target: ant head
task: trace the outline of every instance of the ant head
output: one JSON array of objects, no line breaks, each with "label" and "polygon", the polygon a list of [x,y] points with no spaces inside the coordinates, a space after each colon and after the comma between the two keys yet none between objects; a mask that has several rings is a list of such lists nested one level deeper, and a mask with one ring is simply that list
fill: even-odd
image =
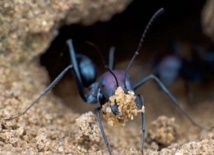
[{"label": "ant head", "polygon": [[[117,84],[117,88],[114,94],[110,94],[106,95],[103,96],[108,96],[109,101],[103,105],[102,109],[105,117],[110,125],[116,125],[120,124],[124,125],[129,119],[133,119],[137,114],[139,112],[144,112],[143,99],[140,95],[134,93],[134,92],[131,88],[128,88],[131,83],[128,79],[127,81],[128,73],[128,71],[130,67],[137,55],[138,55],[145,38],[149,30],[151,25],[152,25],[156,18],[164,12],[164,8],[161,8],[153,15],[146,27],[142,35],[140,42],[136,51],[129,63],[123,75],[123,84],[121,84],[121,79],[117,79],[118,75],[116,76],[115,77],[114,72],[109,71],[114,77]],[[108,91],[101,91],[104,92],[112,93],[112,91]],[[109,87],[108,87],[106,88],[111,88]]]}]

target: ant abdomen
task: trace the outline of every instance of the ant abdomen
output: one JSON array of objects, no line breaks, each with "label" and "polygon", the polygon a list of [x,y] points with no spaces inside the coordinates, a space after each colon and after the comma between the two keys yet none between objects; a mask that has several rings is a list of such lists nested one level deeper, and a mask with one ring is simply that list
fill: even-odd
[{"label": "ant abdomen", "polygon": [[90,85],[96,81],[97,75],[97,69],[95,65],[91,59],[84,55],[78,54],[76,56],[79,69],[80,74],[83,84],[85,87],[89,87]]}]

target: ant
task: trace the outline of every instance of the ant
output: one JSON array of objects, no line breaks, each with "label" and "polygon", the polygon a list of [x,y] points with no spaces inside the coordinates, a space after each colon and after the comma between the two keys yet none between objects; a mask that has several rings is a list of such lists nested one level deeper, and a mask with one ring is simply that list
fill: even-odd
[{"label": "ant", "polygon": [[[158,59],[154,65],[155,71],[155,73],[161,80],[165,85],[169,85],[176,81],[177,80],[179,76],[187,82],[197,83],[201,83],[205,81],[209,80],[210,75],[206,75],[209,73],[209,74],[213,71],[212,65],[213,61],[213,57],[211,52],[206,52],[203,48],[198,45],[191,45],[190,43],[180,42],[174,42],[172,46],[172,52],[164,54],[164,55],[159,58]],[[207,57],[209,57],[208,60],[207,59],[206,61]]]},{"label": "ant", "polygon": [[[23,115],[35,104],[52,89],[69,70],[72,70],[74,76],[77,83],[78,90],[81,97],[85,102],[90,104],[94,103],[98,103],[99,107],[95,108],[95,112],[103,139],[109,154],[112,155],[110,145],[108,141],[102,124],[101,117],[100,113],[110,100],[111,100],[108,111],[113,116],[119,121],[126,121],[123,115],[126,109],[122,109],[116,97],[118,88],[120,88],[120,94],[122,91],[122,95],[126,97],[129,95],[132,99],[132,103],[129,103],[135,106],[134,110],[141,113],[142,121],[142,141],[141,148],[142,154],[144,150],[145,132],[146,127],[144,107],[144,102],[143,97],[139,94],[135,93],[135,90],[150,80],[154,80],[160,87],[178,109],[182,113],[195,125],[203,130],[203,127],[198,124],[181,108],[176,100],[173,96],[159,79],[154,75],[150,75],[142,79],[134,85],[131,84],[131,80],[128,71],[134,60],[139,54],[139,52],[150,27],[157,17],[164,13],[166,11],[161,7],[152,17],[146,27],[143,33],[139,44],[137,49],[129,63],[126,70],[114,70],[114,48],[111,48],[109,56],[109,62],[108,67],[105,63],[103,58],[103,64],[107,70],[96,82],[97,74],[96,69],[94,63],[89,58],[85,56],[80,54],[76,54],[71,40],[67,40],[67,43],[69,50],[72,64],[66,67],[46,89],[42,91],[40,95],[27,107],[25,111],[15,116],[8,119],[7,120],[15,119]],[[130,119],[132,119],[135,114],[129,113]],[[111,98],[114,96],[116,98]],[[107,109],[105,112],[107,113]]]},{"label": "ant", "polygon": [[172,52],[168,53],[166,53],[157,59],[155,64],[154,65],[154,71],[156,76],[167,86],[172,85],[178,78],[182,79],[184,83],[184,87],[188,97],[187,97],[189,104],[193,103],[193,95],[191,91],[190,86],[193,84],[203,84],[203,83],[211,81],[213,79],[214,75],[213,68],[214,70],[214,56],[213,51],[208,49],[208,50],[201,46],[196,44],[192,44],[187,42],[176,41],[176,42],[172,44]]}]

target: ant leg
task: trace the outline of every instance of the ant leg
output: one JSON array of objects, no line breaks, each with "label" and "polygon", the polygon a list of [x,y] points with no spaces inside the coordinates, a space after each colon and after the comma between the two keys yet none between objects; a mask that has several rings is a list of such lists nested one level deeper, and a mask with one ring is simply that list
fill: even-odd
[{"label": "ant leg", "polygon": [[35,104],[44,96],[58,83],[67,72],[71,68],[74,73],[75,79],[77,80],[77,84],[79,92],[80,95],[85,102],[87,102],[86,95],[85,95],[86,93],[82,83],[78,67],[75,53],[71,40],[68,40],[67,43],[68,44],[71,56],[72,62],[73,65],[70,65],[63,70],[55,79],[50,85],[46,88],[42,92],[28,107],[21,113],[16,116],[10,118],[5,120],[10,120],[15,119],[23,115]]},{"label": "ant leg", "polygon": [[145,112],[141,114],[142,116],[141,115],[142,119],[142,142],[141,151],[143,155],[144,153],[144,145],[145,141],[146,127],[145,114]]},{"label": "ant leg", "polygon": [[[144,153],[144,148],[145,138],[146,128],[145,113],[145,109],[141,114],[141,124],[142,136],[142,140],[141,151],[143,155]],[[141,95],[137,94],[136,96],[137,96],[135,100],[136,103],[138,108],[140,108],[144,109],[145,108],[144,104],[144,100]]]},{"label": "ant leg", "polygon": [[111,47],[109,53],[109,62],[108,66],[110,70],[113,70],[114,68],[114,59],[115,47]]},{"label": "ant leg", "polygon": [[67,42],[69,47],[73,64],[74,65],[70,65],[63,70],[55,79],[48,87],[44,89],[41,93],[27,108],[21,113],[16,116],[12,117],[8,119],[4,119],[7,121],[10,120],[15,119],[23,115],[35,104],[44,96],[58,83],[67,72],[69,69],[73,69],[74,71],[74,75],[77,81],[78,88],[80,95],[84,101],[88,101],[87,100],[85,96],[86,93],[85,92],[81,79],[77,64],[76,57],[72,44],[72,43],[69,39]]},{"label": "ant leg", "polygon": [[84,101],[88,103],[87,100],[85,93],[86,94],[84,87],[83,86],[83,85],[80,74],[77,61],[76,58],[76,54],[74,49],[73,44],[71,39],[68,39],[70,40],[66,40],[68,41],[66,42],[69,49],[71,60],[73,67],[73,73],[76,80],[79,93],[81,97]]},{"label": "ant leg", "polygon": [[106,136],[102,123],[100,115],[100,111],[102,106],[102,102],[101,104],[102,100],[100,90],[100,88],[98,91],[97,100],[100,106],[99,107],[94,109],[94,111],[96,115],[98,122],[101,133],[104,140],[104,142],[106,146],[109,153],[109,155],[112,155],[110,145]]},{"label": "ant leg", "polygon": [[4,119],[7,121],[18,118],[19,117],[23,115],[35,104],[44,96],[57,84],[68,71],[68,70],[74,68],[72,67],[74,66],[70,65],[64,69],[55,79],[48,87],[44,89],[38,97],[25,109],[27,110],[25,110],[21,113],[16,116],[12,117],[8,119]]},{"label": "ant leg", "polygon": [[94,109],[97,118],[98,120],[99,127],[103,138],[104,140],[104,142],[107,148],[110,155],[112,155],[109,142],[108,141],[103,127],[101,119],[100,114],[101,107],[97,107],[99,108],[95,108],[95,111]]},{"label": "ant leg", "polygon": [[153,75],[150,75],[146,77],[134,85],[134,90],[138,88],[142,85],[146,83],[147,81],[151,79],[155,80],[155,81],[160,87],[169,98],[172,102],[178,109],[180,112],[184,114],[187,119],[189,119],[190,122],[201,129],[204,129],[204,127],[203,127],[199,124],[194,121],[189,115],[189,114],[182,109],[179,105],[177,101],[174,97],[164,85],[157,77]]}]

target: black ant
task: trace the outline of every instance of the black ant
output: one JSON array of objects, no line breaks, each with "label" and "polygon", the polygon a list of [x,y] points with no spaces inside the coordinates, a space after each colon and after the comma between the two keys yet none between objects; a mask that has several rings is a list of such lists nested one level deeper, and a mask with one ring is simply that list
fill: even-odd
[{"label": "black ant", "polygon": [[187,42],[176,41],[176,42],[172,44],[172,52],[168,53],[166,53],[157,59],[154,65],[154,71],[156,76],[167,86],[171,85],[176,82],[178,78],[182,79],[184,82],[184,87],[186,92],[188,96],[187,97],[189,104],[193,103],[193,95],[191,91],[190,86],[193,84],[202,84],[206,82],[208,82],[212,80],[214,76],[214,55],[212,50],[207,50],[203,47],[199,45],[187,43]]},{"label": "black ant", "polygon": [[[179,76],[187,82],[196,83],[203,83],[203,82],[211,80],[213,73],[214,55],[212,50],[208,51],[207,51],[202,47],[198,45],[193,45],[189,43],[175,42],[172,46],[172,52],[164,54],[164,55],[157,59],[156,63],[154,64],[155,72],[155,73],[164,84],[167,85],[174,83]],[[188,50],[187,50],[181,48],[185,47],[186,45]]]},{"label": "black ant", "polygon": [[[98,122],[100,130],[106,146],[110,155],[112,154],[110,146],[105,133],[103,127],[101,119],[100,112],[105,105],[112,99],[112,96],[115,96],[118,89],[122,90],[122,95],[129,95],[134,99],[132,103],[136,107],[137,112],[141,112],[142,122],[142,153],[144,149],[145,131],[146,125],[145,121],[144,104],[143,97],[140,95],[133,92],[142,85],[152,79],[156,82],[173,103],[192,123],[200,128],[204,128],[198,124],[181,108],[176,100],[173,96],[158,78],[154,75],[150,75],[142,79],[134,85],[131,84],[131,80],[128,71],[130,67],[134,60],[139,54],[142,44],[149,29],[152,24],[158,16],[164,13],[164,9],[161,8],[153,15],[146,27],[143,33],[139,44],[137,49],[127,67],[126,70],[114,70],[113,64],[114,58],[114,49],[110,50],[109,61],[109,65],[104,65],[107,70],[96,82],[97,75],[95,65],[89,58],[85,56],[80,54],[76,54],[71,40],[67,40],[67,44],[69,49],[72,64],[65,68],[47,88],[40,94],[38,98],[34,100],[26,110],[20,114],[7,120],[15,119],[26,113],[29,109],[51,90],[68,71],[72,70],[77,83],[79,93],[82,99],[87,103],[98,103],[99,107],[95,108],[95,112]],[[126,121],[124,118],[123,113],[127,109],[122,109],[122,112],[117,98],[114,98],[109,106],[110,112],[118,121]],[[132,119],[134,114],[130,113],[130,119]],[[105,64],[104,59],[103,62]]]}]

